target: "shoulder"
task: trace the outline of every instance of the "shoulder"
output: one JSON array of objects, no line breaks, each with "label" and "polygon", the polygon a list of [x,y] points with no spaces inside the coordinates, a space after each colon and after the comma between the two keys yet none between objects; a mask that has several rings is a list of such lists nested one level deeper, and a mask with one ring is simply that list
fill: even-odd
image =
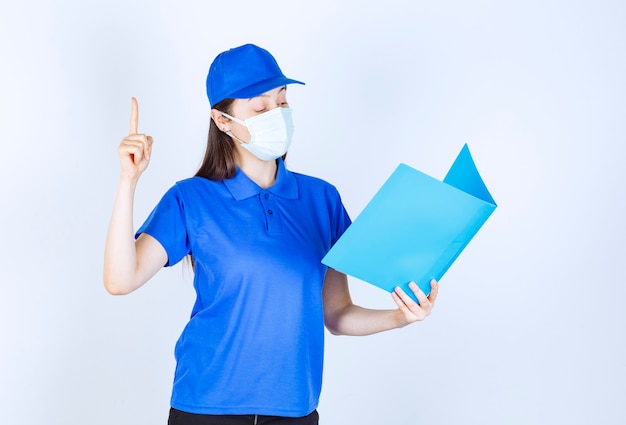
[{"label": "shoulder", "polygon": [[220,190],[219,187],[223,187],[222,182],[217,182],[201,177],[190,177],[176,182],[165,192],[160,203],[167,202],[174,202],[180,204],[181,206],[195,201],[199,198],[204,198],[213,194]]},{"label": "shoulder", "polygon": [[220,184],[221,181],[216,182],[203,177],[195,176],[183,179],[176,182],[173,187],[176,187],[180,189],[191,188],[202,186],[209,186],[213,184]]},{"label": "shoulder", "polygon": [[223,188],[223,181],[213,181],[203,177],[194,176],[184,179],[178,181],[171,187],[169,191],[175,192],[182,195],[193,193],[198,191],[217,190]]},{"label": "shoulder", "polygon": [[298,173],[293,173],[298,185],[300,195],[300,199],[305,200],[309,206],[311,211],[316,211],[323,214],[326,217],[330,217],[330,223],[334,223],[333,228],[336,235],[341,234],[351,222],[344,206],[338,190],[334,185],[320,178]]},{"label": "shoulder", "polygon": [[298,183],[298,187],[303,190],[323,191],[330,194],[334,194],[339,195],[337,188],[332,184],[320,178],[316,177],[295,172],[291,172],[294,177]]},{"label": "shoulder", "polygon": [[343,203],[338,189],[332,184],[327,181],[320,178],[299,173],[293,173],[296,180],[300,199],[306,199],[314,205],[333,211],[343,209]]}]

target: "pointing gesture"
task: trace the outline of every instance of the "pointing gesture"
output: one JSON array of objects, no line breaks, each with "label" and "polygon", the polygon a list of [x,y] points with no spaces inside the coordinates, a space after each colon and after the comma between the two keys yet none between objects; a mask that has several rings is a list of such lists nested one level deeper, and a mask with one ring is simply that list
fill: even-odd
[{"label": "pointing gesture", "polygon": [[133,97],[131,101],[131,110],[129,135],[122,140],[118,149],[118,153],[121,164],[121,171],[122,175],[131,179],[138,179],[139,177],[147,167],[149,163],[153,140],[151,136],[138,133],[138,105],[137,100]]},{"label": "pointing gesture", "polygon": [[130,135],[139,133],[138,132],[138,103],[136,99],[137,98],[132,97],[131,100],[131,110],[130,125],[130,129],[129,133]]}]

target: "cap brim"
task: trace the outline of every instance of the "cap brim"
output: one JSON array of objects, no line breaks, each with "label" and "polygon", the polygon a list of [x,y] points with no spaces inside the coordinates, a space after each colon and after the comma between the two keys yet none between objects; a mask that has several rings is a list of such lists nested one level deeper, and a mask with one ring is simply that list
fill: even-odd
[{"label": "cap brim", "polygon": [[255,97],[273,89],[290,84],[298,84],[305,85],[305,83],[300,81],[291,79],[281,76],[261,81],[230,94],[230,98],[243,99]]}]

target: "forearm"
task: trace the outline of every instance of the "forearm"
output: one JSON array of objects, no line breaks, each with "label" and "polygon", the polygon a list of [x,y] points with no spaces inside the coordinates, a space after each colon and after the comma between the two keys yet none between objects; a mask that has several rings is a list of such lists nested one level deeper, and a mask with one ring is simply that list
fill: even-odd
[{"label": "forearm", "polygon": [[133,224],[133,209],[134,197],[137,179],[121,177],[119,181],[113,210],[106,238],[104,262],[104,282],[106,290],[113,294],[124,294],[132,291],[138,286],[136,281],[137,261]]},{"label": "forearm", "polygon": [[323,293],[325,324],[328,330],[334,335],[352,335],[356,336],[367,335],[402,327],[410,323],[423,320],[431,311],[438,292],[438,285],[436,281],[431,281],[431,294],[427,297],[415,283],[411,282],[409,286],[415,296],[419,301],[419,305],[398,287],[392,293],[392,298],[398,307],[394,310],[377,310],[367,309],[353,304],[349,291],[346,275],[329,267],[326,274],[324,282]]},{"label": "forearm", "polygon": [[325,321],[326,328],[334,335],[351,335],[355,336],[368,335],[400,327],[407,323],[402,321],[398,310],[376,310],[364,308],[353,304],[349,291],[346,275],[329,267],[326,273],[323,290]]},{"label": "forearm", "polygon": [[405,324],[400,321],[398,315],[398,310],[376,310],[364,308],[360,306],[352,304],[348,304],[331,319],[327,320],[326,326],[333,335],[365,336],[401,327]]}]

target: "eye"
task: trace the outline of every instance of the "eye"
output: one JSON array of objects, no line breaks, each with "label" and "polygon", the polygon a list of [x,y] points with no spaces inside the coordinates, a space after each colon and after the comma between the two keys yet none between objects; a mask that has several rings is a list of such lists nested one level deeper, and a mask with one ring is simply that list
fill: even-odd
[{"label": "eye", "polygon": [[265,111],[266,110],[266,106],[262,99],[258,97],[254,98],[250,98],[249,103],[251,110],[255,113],[260,113]]}]

